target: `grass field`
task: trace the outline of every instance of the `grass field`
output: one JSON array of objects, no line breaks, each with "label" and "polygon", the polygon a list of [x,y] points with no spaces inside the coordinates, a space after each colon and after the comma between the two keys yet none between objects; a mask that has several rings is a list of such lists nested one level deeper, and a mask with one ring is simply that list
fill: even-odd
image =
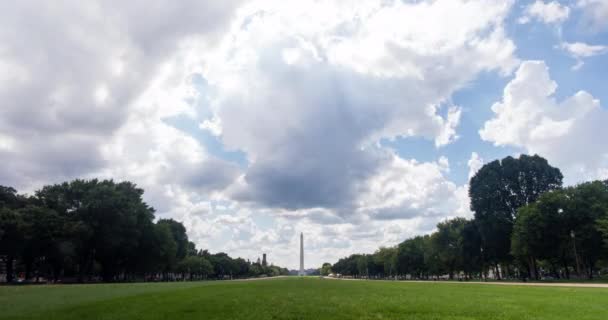
[{"label": "grass field", "polygon": [[252,319],[490,319],[608,319],[608,289],[586,288],[527,287],[447,283],[425,283],[323,280],[314,278],[285,278],[259,281],[249,281],[177,283],[73,285],[0,287],[0,319]]}]

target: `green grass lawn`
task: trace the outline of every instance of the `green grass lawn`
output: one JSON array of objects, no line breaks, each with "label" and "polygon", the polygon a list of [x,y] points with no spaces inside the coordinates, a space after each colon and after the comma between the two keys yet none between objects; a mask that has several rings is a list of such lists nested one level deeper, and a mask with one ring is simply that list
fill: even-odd
[{"label": "green grass lawn", "polygon": [[323,280],[315,278],[285,278],[261,281],[133,284],[116,284],[0,287],[0,319],[222,319],[464,319],[608,319],[608,289],[590,288],[527,287],[446,283],[416,283],[400,282]]}]

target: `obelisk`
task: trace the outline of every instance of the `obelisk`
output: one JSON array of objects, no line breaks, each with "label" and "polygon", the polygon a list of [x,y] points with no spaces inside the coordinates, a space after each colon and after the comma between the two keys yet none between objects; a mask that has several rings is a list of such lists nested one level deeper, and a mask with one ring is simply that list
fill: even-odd
[{"label": "obelisk", "polygon": [[300,263],[299,276],[304,276],[304,257],[303,238],[303,233],[301,233],[300,238]]}]

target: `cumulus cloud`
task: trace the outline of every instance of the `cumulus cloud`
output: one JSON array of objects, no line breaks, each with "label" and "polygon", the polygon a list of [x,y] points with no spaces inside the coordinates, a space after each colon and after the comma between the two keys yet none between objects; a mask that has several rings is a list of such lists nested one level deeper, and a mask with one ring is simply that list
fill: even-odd
[{"label": "cumulus cloud", "polygon": [[6,136],[4,146],[0,158],[6,164],[0,172],[0,178],[5,183],[24,188],[89,174],[108,165],[101,151],[102,146],[132,117],[133,102],[140,96],[161,69],[161,64],[170,57],[183,39],[195,33],[209,41],[217,37],[220,28],[227,23],[236,3],[232,1],[213,2],[187,1],[182,2],[160,1],[152,4],[146,1],[115,2],[46,3],[35,0],[0,4],[0,19],[4,22],[0,32],[0,136]]},{"label": "cumulus cloud", "polygon": [[482,168],[484,164],[484,160],[475,152],[472,152],[471,157],[467,163],[469,168],[468,178],[469,182],[471,178]]},{"label": "cumulus cloud", "polygon": [[[451,94],[468,83],[480,72],[493,70],[507,75],[517,63],[512,41],[505,36],[502,23],[510,8],[510,3],[501,1],[439,1],[419,3],[372,1],[357,4],[338,2],[317,2],[299,6],[278,1],[261,8],[253,4],[242,15],[219,52],[212,54],[203,75],[213,91],[212,115],[221,129],[221,139],[228,148],[245,151],[250,163],[245,173],[229,191],[233,199],[260,205],[294,210],[321,207],[338,210],[356,207],[357,196],[367,190],[370,179],[391,167],[394,161],[374,145],[382,138],[409,137],[425,137],[440,147],[455,140],[461,109],[448,103]],[[209,129],[209,121],[202,126]]]},{"label": "cumulus cloud", "polygon": [[184,222],[192,239],[202,246],[211,244],[210,237],[219,237],[223,231],[211,221],[216,212],[212,202],[222,197],[218,194],[239,175],[239,167],[209,154],[205,148],[189,134],[167,124],[166,119],[180,115],[195,117],[197,113],[193,102],[200,98],[192,83],[189,69],[181,62],[187,60],[189,53],[181,50],[184,43],[195,40],[206,48],[215,47],[229,25],[239,1],[210,2],[206,1],[154,1],[58,3],[48,4],[36,0],[0,4],[0,18],[4,25],[0,32],[0,159],[4,164],[0,170],[0,181],[4,184],[15,186],[22,192],[31,192],[45,184],[76,178],[98,177],[133,181],[146,190],[145,200],[154,206],[160,216],[172,217]]},{"label": "cumulus cloud", "polygon": [[482,139],[492,142],[496,145],[507,145],[521,147],[529,153],[537,153],[547,158],[551,164],[560,167],[564,173],[567,184],[595,178],[606,178],[606,168],[608,168],[608,149],[604,137],[608,135],[605,124],[608,119],[608,112],[600,106],[600,102],[587,92],[580,91],[558,103],[554,95],[558,86],[550,77],[549,70],[543,61],[526,61],[521,64],[514,77],[505,87],[502,101],[496,102],[492,107],[495,117],[486,122],[480,133]]},{"label": "cumulus cloud", "polygon": [[535,1],[524,8],[524,14],[518,21],[519,23],[524,24],[531,22],[532,20],[536,20],[548,24],[559,24],[567,20],[570,14],[570,7],[562,5],[556,1],[546,2],[539,0]]},{"label": "cumulus cloud", "polygon": [[462,215],[467,215],[467,211],[468,201],[460,203],[459,193],[463,192],[456,185],[445,178],[444,173],[450,170],[447,158],[441,158],[436,162],[419,163],[415,160],[405,160],[393,154],[389,164],[383,167],[382,171],[370,179],[368,192],[361,195],[358,200],[359,211],[364,214],[374,219],[409,219],[417,217],[440,217]]},{"label": "cumulus cloud", "polygon": [[583,59],[586,58],[604,54],[608,52],[608,46],[598,45],[592,45],[580,42],[575,42],[571,43],[567,42],[563,42],[560,46],[562,50],[566,51],[569,55],[576,59],[577,63],[572,67],[573,70],[577,70],[581,68],[584,64]]},{"label": "cumulus cloud", "polygon": [[[292,2],[270,1],[168,1],[92,2],[53,4],[24,1],[0,4],[0,102],[0,161],[0,181],[26,191],[66,179],[95,176],[131,180],[147,190],[145,196],[161,216],[169,216],[184,222],[192,239],[201,247],[253,258],[263,250],[271,253],[278,263],[291,265],[298,232],[305,230],[313,264],[358,251],[372,251],[380,245],[392,245],[406,237],[433,230],[436,222],[448,216],[469,215],[466,188],[449,181],[450,161],[445,157],[426,162],[403,158],[378,142],[383,139],[422,137],[440,148],[457,140],[462,108],[452,103],[451,95],[485,72],[495,72],[507,77],[518,64],[514,44],[505,33],[503,25],[513,1],[484,0],[480,1],[441,0],[429,2],[373,1]],[[193,133],[168,123],[177,116],[195,120],[227,149],[244,152],[247,163],[238,165],[213,153]],[[204,80],[204,87],[193,83],[196,76]]]}]

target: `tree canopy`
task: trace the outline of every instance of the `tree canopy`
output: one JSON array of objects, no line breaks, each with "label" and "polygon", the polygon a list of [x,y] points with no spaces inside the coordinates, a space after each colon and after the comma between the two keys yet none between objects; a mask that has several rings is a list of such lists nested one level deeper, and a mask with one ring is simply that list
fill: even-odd
[{"label": "tree canopy", "polygon": [[[518,158],[509,157],[491,162],[483,166],[471,180],[469,190],[474,219],[456,218],[439,222],[435,232],[429,235],[411,237],[392,247],[380,249],[372,254],[357,254],[341,259],[332,266],[333,271],[345,276],[362,277],[390,277],[424,279],[435,278],[462,279],[494,277],[523,278],[569,278],[573,273],[580,277],[593,277],[599,268],[608,268],[608,181],[593,181],[562,188],[562,175],[559,169],[550,166],[546,160],[537,155],[531,156],[523,155]],[[373,262],[372,266],[362,270],[356,266],[367,265],[368,260]]]},{"label": "tree canopy", "polygon": [[470,180],[469,189],[469,195],[471,203],[471,209],[474,213],[481,237],[485,256],[490,263],[508,263],[510,259],[510,242],[513,225],[519,208],[534,202],[544,193],[561,187],[563,177],[560,170],[549,165],[547,160],[537,155],[532,156],[522,155],[518,158],[508,157],[485,164]]},{"label": "tree canopy", "polygon": [[184,225],[172,219],[161,219],[155,222],[155,210],[143,201],[144,191],[131,183],[92,179],[88,180],[76,180],[59,184],[44,186],[31,197],[19,195],[14,188],[0,186],[0,257],[4,263],[7,282],[12,282],[17,274],[27,281],[44,279],[51,281],[109,281],[198,279],[287,274],[288,270],[271,265],[260,266],[241,259],[233,259],[224,253],[210,254],[206,251],[199,251],[189,239]]}]

